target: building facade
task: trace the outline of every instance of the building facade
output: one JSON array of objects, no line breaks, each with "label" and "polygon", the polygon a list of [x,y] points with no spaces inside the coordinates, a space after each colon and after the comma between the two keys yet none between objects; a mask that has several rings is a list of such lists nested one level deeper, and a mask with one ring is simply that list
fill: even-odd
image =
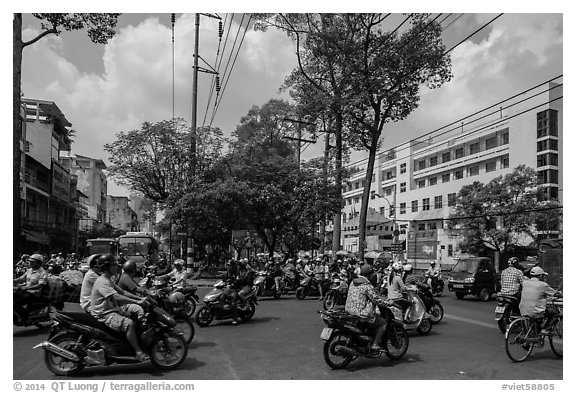
[{"label": "building facade", "polygon": [[[369,208],[392,220],[400,242],[406,242],[406,258],[418,266],[434,260],[450,265],[458,255],[459,237],[450,235],[447,229],[447,220],[461,188],[475,181],[486,183],[498,176],[513,172],[516,167],[523,164],[536,170],[541,184],[546,187],[548,199],[563,200],[562,184],[563,134],[562,86],[551,82],[544,94],[546,103],[540,105],[530,102],[507,109],[496,110],[488,116],[482,116],[480,122],[475,120],[433,138],[412,141],[379,154],[371,182]],[[358,238],[357,223],[355,231],[346,231],[360,211],[366,165],[351,169],[353,173],[345,186],[341,244],[344,248]],[[547,234],[549,238],[561,236],[561,228],[553,228]]]},{"label": "building facade", "polygon": [[107,221],[112,227],[126,232],[135,231],[139,231],[138,218],[137,213],[130,207],[130,200],[128,197],[120,196],[115,196],[107,195]]}]

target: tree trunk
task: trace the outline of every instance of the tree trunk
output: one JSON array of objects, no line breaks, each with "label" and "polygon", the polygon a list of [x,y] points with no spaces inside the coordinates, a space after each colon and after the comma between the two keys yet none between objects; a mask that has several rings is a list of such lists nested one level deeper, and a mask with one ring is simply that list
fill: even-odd
[{"label": "tree trunk", "polygon": [[21,227],[21,205],[20,198],[21,176],[21,159],[20,142],[22,138],[22,132],[20,124],[21,88],[22,41],[22,14],[15,13],[13,23],[13,259],[17,258],[22,250]]},{"label": "tree trunk", "polygon": [[364,260],[366,232],[366,227],[368,207],[371,185],[371,180],[374,168],[375,159],[377,146],[377,143],[372,143],[369,152],[369,156],[364,187],[363,191],[361,208],[359,222],[359,241],[358,239],[360,254],[360,260],[363,261]]},{"label": "tree trunk", "polygon": [[[336,153],[335,178],[335,182],[338,187],[340,199],[342,196],[342,151],[343,147],[342,136],[342,115],[337,111],[333,111],[335,119],[335,127],[334,131],[335,135]],[[334,215],[333,226],[332,258],[336,259],[336,252],[340,250],[341,224],[341,209]]]}]

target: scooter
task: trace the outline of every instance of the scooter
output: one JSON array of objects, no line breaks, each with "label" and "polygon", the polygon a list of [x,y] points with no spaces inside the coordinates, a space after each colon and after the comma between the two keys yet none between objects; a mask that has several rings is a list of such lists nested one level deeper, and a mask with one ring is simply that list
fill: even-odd
[{"label": "scooter", "polygon": [[[35,325],[39,328],[44,328],[50,326],[52,323],[50,312],[54,310],[61,310],[65,307],[63,301],[53,302],[49,301],[43,298],[37,298],[27,304],[20,310],[13,306],[13,325],[23,327]],[[13,291],[15,296],[21,289],[14,288]]]},{"label": "scooter", "polygon": [[346,280],[343,279],[336,273],[332,275],[330,290],[326,293],[323,305],[324,310],[327,310],[339,305],[344,305],[347,299],[348,287]]},{"label": "scooter", "polygon": [[515,317],[520,316],[519,305],[520,300],[516,296],[498,293],[497,298],[498,303],[495,309],[495,319],[497,322],[499,329],[501,333],[505,333],[507,328],[512,321]]},{"label": "scooter", "polygon": [[174,288],[167,279],[160,280],[153,273],[149,273],[140,281],[139,286],[149,290],[153,289],[159,293],[164,294],[166,298],[171,293],[176,291],[182,293],[185,298],[185,302],[183,310],[186,316],[191,318],[196,310],[197,305],[201,301],[196,293],[198,287],[194,286],[189,286],[182,288]]},{"label": "scooter", "polygon": [[444,283],[443,279],[439,276],[437,277],[432,277],[431,284],[432,284],[431,288],[432,292],[435,297],[439,297],[442,296],[444,289],[445,284]]},{"label": "scooter", "polygon": [[419,334],[424,335],[429,334],[432,328],[432,322],[430,316],[426,311],[426,308],[423,301],[418,295],[416,285],[406,285],[406,299],[410,302],[410,306],[404,311],[394,303],[390,308],[396,319],[402,320],[407,331],[416,330]]},{"label": "scooter", "polygon": [[[214,284],[213,288],[210,292],[206,294],[201,305],[198,309],[195,319],[196,323],[201,327],[207,327],[214,319],[219,320],[229,319],[233,318],[232,307],[229,298],[225,295],[229,286],[221,280]],[[249,321],[254,315],[256,310],[258,287],[253,286],[251,292],[245,297],[246,302],[243,308],[240,304],[241,300],[237,299],[237,311],[238,317],[244,321]]]},{"label": "scooter", "polygon": [[[88,366],[108,366],[118,364],[125,364],[142,363],[136,357],[133,349],[126,339],[125,333],[112,330],[88,313],[80,312],[57,312],[53,314],[54,324],[47,340],[35,346],[44,350],[44,362],[48,369],[57,376],[69,376],[77,374]],[[146,317],[146,323],[135,323],[138,342],[143,351],[149,356],[152,364],[160,370],[170,370],[178,368],[186,359],[188,348],[183,336],[175,330],[176,324],[173,318],[165,311],[160,308],[148,303],[143,307]]]},{"label": "scooter", "polygon": [[[282,293],[282,288],[279,290],[277,290],[274,278],[272,278],[269,272],[263,271],[259,271],[255,279],[253,284],[258,288],[257,296],[261,297],[264,296],[271,296],[277,299],[281,297]],[[282,281],[280,281],[280,285],[282,286]]]},{"label": "scooter", "polygon": [[425,278],[419,282],[412,282],[416,287],[418,295],[424,304],[427,312],[430,316],[431,324],[437,324],[443,319],[444,313],[443,307],[438,299],[435,298],[431,288],[427,283],[427,279]]},{"label": "scooter", "polygon": [[[306,296],[321,296],[318,287],[318,281],[314,277],[314,273],[308,275],[304,276],[300,282],[300,286],[296,289],[296,299],[302,300],[306,298]],[[330,288],[330,280],[322,280],[321,284],[323,289],[323,293],[327,293]]]}]

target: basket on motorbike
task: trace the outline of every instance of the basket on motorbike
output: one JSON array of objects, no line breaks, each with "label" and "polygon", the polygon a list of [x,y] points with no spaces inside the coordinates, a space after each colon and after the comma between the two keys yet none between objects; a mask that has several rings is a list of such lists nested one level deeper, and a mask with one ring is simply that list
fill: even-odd
[{"label": "basket on motorbike", "polygon": [[62,301],[65,285],[65,281],[56,276],[48,276],[47,283],[44,290],[43,295],[44,298],[49,301],[54,302]]}]

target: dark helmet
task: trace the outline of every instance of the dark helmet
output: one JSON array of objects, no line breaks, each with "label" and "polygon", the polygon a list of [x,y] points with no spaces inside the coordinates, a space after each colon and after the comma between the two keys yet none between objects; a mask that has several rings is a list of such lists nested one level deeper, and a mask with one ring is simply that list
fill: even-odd
[{"label": "dark helmet", "polygon": [[125,262],[122,267],[123,271],[127,273],[135,273],[137,268],[136,264],[133,260],[129,260]]},{"label": "dark helmet", "polygon": [[519,262],[518,258],[514,257],[512,257],[508,259],[508,266],[517,266]]},{"label": "dark helmet", "polygon": [[174,292],[170,294],[168,298],[168,301],[173,304],[177,304],[184,303],[185,301],[185,296],[180,292]]},{"label": "dark helmet", "polygon": [[95,266],[103,270],[110,269],[111,266],[116,265],[117,265],[117,263],[114,257],[110,254],[103,254],[98,259]]},{"label": "dark helmet", "polygon": [[42,264],[44,261],[44,259],[42,255],[38,254],[34,254],[32,255],[27,258],[28,262],[36,262]]},{"label": "dark helmet", "polygon": [[373,267],[369,264],[365,264],[361,266],[360,271],[360,275],[367,277],[371,274],[373,273]]},{"label": "dark helmet", "polygon": [[86,260],[90,268],[98,267],[97,264],[98,261],[102,254],[91,254]]}]

